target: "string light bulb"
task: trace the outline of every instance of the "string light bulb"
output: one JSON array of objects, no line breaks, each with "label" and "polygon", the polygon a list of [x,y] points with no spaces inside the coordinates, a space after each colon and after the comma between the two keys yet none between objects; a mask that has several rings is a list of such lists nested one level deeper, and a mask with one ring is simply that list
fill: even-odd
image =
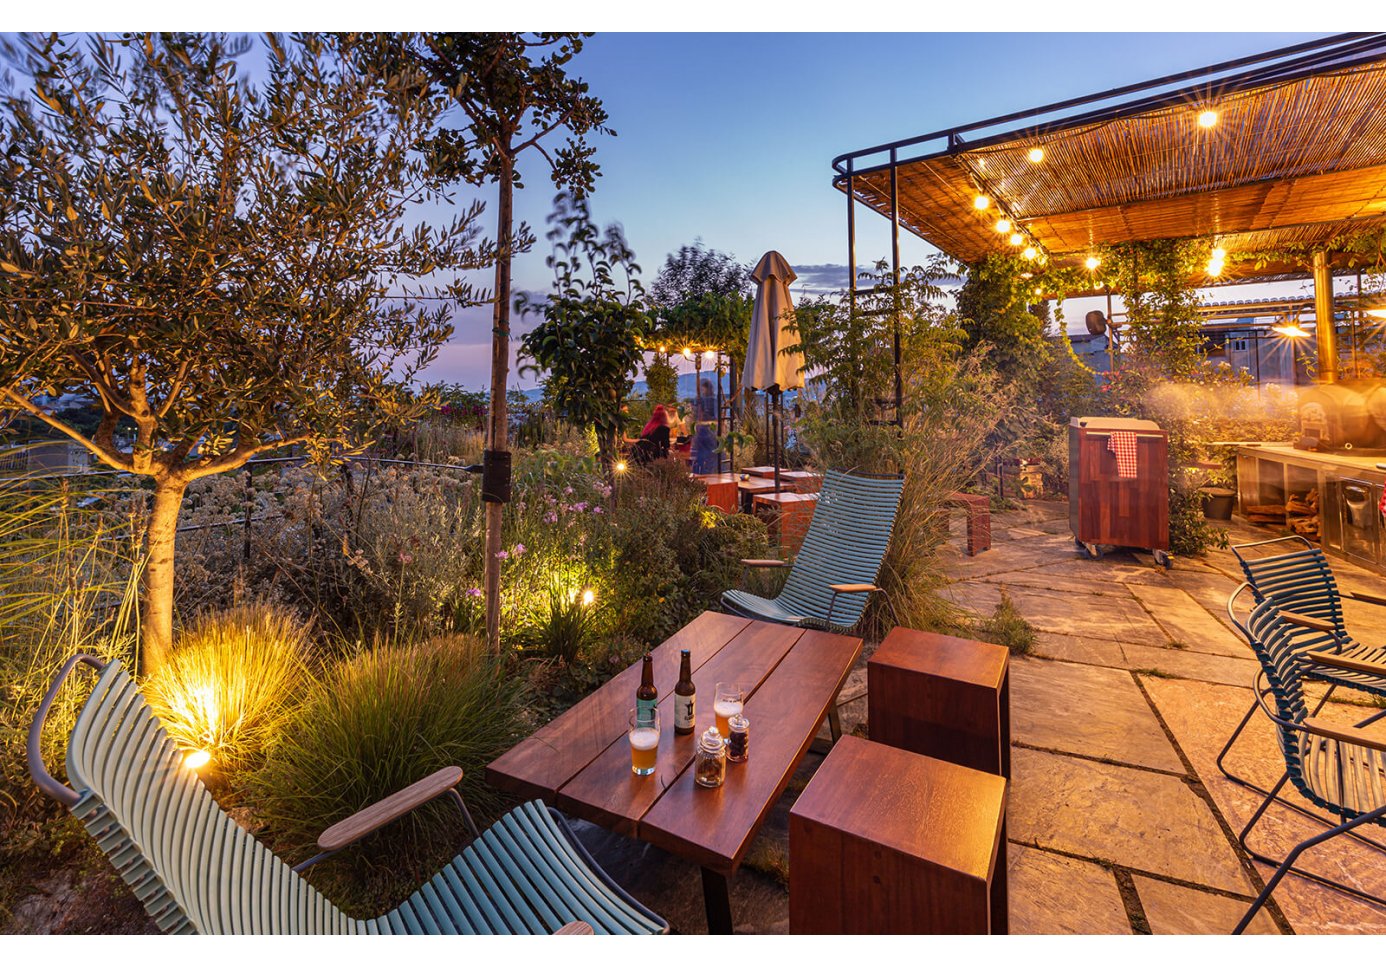
[{"label": "string light bulb", "polygon": [[978,194],[973,201],[974,208],[980,211],[984,211],[990,207],[990,200],[987,196]]},{"label": "string light bulb", "polygon": [[1211,257],[1212,261],[1220,262],[1224,260],[1226,255],[1226,250],[1220,247],[1215,247],[1211,253]]},{"label": "string light bulb", "polygon": [[1019,246],[1023,244],[1025,238],[1019,233],[1013,233],[1009,238],[1009,244],[1013,246]]},{"label": "string light bulb", "polygon": [[708,361],[714,361],[717,356],[717,351],[709,349],[704,352],[704,359]]},{"label": "string light bulb", "polygon": [[1205,109],[1199,114],[1197,119],[1199,126],[1205,129],[1212,129],[1218,122],[1219,116],[1217,111],[1210,109]]},{"label": "string light bulb", "polygon": [[1012,228],[1012,224],[1010,220],[1004,217],[995,222],[995,229],[998,233],[1005,234],[1011,232]]},{"label": "string light bulb", "polygon": [[1027,247],[1022,253],[1022,257],[1027,260],[1034,261],[1038,256],[1037,250],[1032,247]]},{"label": "string light bulb", "polygon": [[1090,272],[1095,270],[1101,265],[1101,260],[1094,256],[1089,256],[1085,261],[1085,266]]},{"label": "string light bulb", "polygon": [[1043,148],[1037,146],[1030,149],[1027,155],[1028,160],[1034,164],[1039,164],[1045,159],[1045,153]]}]

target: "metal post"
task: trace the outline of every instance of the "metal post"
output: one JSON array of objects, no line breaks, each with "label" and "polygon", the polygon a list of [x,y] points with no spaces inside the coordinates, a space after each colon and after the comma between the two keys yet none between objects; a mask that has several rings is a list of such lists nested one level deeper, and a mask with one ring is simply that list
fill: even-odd
[{"label": "metal post", "polygon": [[[857,280],[855,271],[856,259],[854,176],[854,159],[848,158],[847,163],[846,184],[848,244],[848,261],[849,283],[848,287],[849,305],[849,333],[854,325],[857,310],[856,301]],[[848,352],[853,372],[856,366],[855,347],[849,346],[844,348]],[[849,386],[854,402],[857,398],[855,386]]]},{"label": "metal post", "polygon": [[1112,317],[1112,294],[1110,284],[1105,282],[1104,287],[1106,295],[1107,325],[1107,348],[1109,359],[1108,381],[1115,371],[1115,327]]},{"label": "metal post", "polygon": [[1320,249],[1313,253],[1313,270],[1316,324],[1316,339],[1318,374],[1318,383],[1329,384],[1337,383],[1337,344],[1333,308],[1332,278],[1325,250]]},{"label": "metal post", "polygon": [[245,510],[243,552],[243,560],[249,562],[251,558],[251,539],[252,517],[254,506],[254,493],[252,473],[251,468],[247,467],[245,474]]},{"label": "metal post", "polygon": [[901,306],[899,289],[901,281],[901,268],[899,224],[898,167],[897,148],[890,151],[890,172],[893,303],[893,348],[895,425],[902,426],[902,408],[903,396],[900,323]]}]

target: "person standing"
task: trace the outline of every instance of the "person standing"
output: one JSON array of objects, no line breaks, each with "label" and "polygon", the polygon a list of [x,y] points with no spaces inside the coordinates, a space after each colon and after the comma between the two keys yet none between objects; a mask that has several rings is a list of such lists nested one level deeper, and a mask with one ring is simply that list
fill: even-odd
[{"label": "person standing", "polygon": [[695,426],[692,444],[692,472],[698,474],[717,473],[720,463],[717,451],[718,443],[714,428],[717,420],[717,406],[714,388],[711,380],[701,379],[693,407]]}]

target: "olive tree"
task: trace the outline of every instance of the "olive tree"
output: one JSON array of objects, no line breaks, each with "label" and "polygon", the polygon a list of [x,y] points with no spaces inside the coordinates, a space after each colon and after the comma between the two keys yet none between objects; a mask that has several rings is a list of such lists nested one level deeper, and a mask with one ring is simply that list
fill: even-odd
[{"label": "olive tree", "polygon": [[[428,284],[433,275],[484,267],[490,255],[476,246],[479,206],[471,206],[438,227],[417,223],[417,206],[447,197],[418,146],[433,134],[446,103],[419,72],[378,73],[352,36],[268,38],[263,46],[215,35],[126,35],[78,40],[56,36],[23,38],[7,49],[17,81],[0,98],[0,406],[44,422],[110,467],[152,479],[142,615],[142,665],[155,668],[172,643],[175,532],[186,487],[196,479],[238,468],[256,456],[298,444],[320,462],[364,446],[383,420],[408,418],[423,406],[408,384],[449,336],[452,308],[474,296],[465,286]],[[100,402],[101,424],[87,435],[41,405],[42,394],[82,392]],[[253,48],[262,54],[263,80],[248,81],[237,62]]]}]

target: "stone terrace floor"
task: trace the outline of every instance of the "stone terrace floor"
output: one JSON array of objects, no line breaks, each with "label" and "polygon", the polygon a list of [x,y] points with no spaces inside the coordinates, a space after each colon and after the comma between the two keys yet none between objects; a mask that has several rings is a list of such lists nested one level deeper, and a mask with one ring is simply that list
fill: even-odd
[{"label": "stone terrace floor", "polygon": [[[993,549],[978,556],[954,558],[946,596],[976,614],[990,613],[1004,591],[1040,634],[1034,656],[1014,659],[1011,677],[1013,780],[1009,808],[1011,923],[1012,933],[1226,933],[1232,929],[1271,870],[1246,858],[1235,837],[1260,801],[1258,795],[1225,779],[1214,766],[1215,756],[1251,702],[1255,658],[1227,620],[1224,603],[1241,579],[1234,557],[1225,550],[1158,569],[1148,554],[1120,552],[1092,562],[1075,554],[1064,503],[1032,502],[1024,510],[993,515]],[[684,933],[705,931],[698,870],[661,852],[583,824],[582,836],[617,879]],[[822,758],[811,753],[753,846],[749,862],[732,882],[732,905],[738,933],[787,931],[787,820],[789,807]],[[1290,875],[1250,929],[1266,933],[1350,933],[1386,931],[1386,910]],[[1386,855],[1361,843],[1340,837],[1305,853],[1302,866],[1386,895]],[[1268,787],[1284,771],[1269,724],[1259,713],[1229,756],[1231,768]],[[1277,803],[1253,833],[1252,844],[1275,857],[1322,828]],[[1347,626],[1364,642],[1386,642],[1386,608],[1346,601]],[[844,726],[865,728],[865,661],[842,692]],[[1334,558],[1335,573],[1342,589],[1382,589],[1382,578]],[[1322,713],[1331,720],[1354,723],[1372,710],[1333,701]],[[1233,526],[1232,541],[1256,540],[1270,534]],[[1301,803],[1291,789],[1281,796]]]}]

